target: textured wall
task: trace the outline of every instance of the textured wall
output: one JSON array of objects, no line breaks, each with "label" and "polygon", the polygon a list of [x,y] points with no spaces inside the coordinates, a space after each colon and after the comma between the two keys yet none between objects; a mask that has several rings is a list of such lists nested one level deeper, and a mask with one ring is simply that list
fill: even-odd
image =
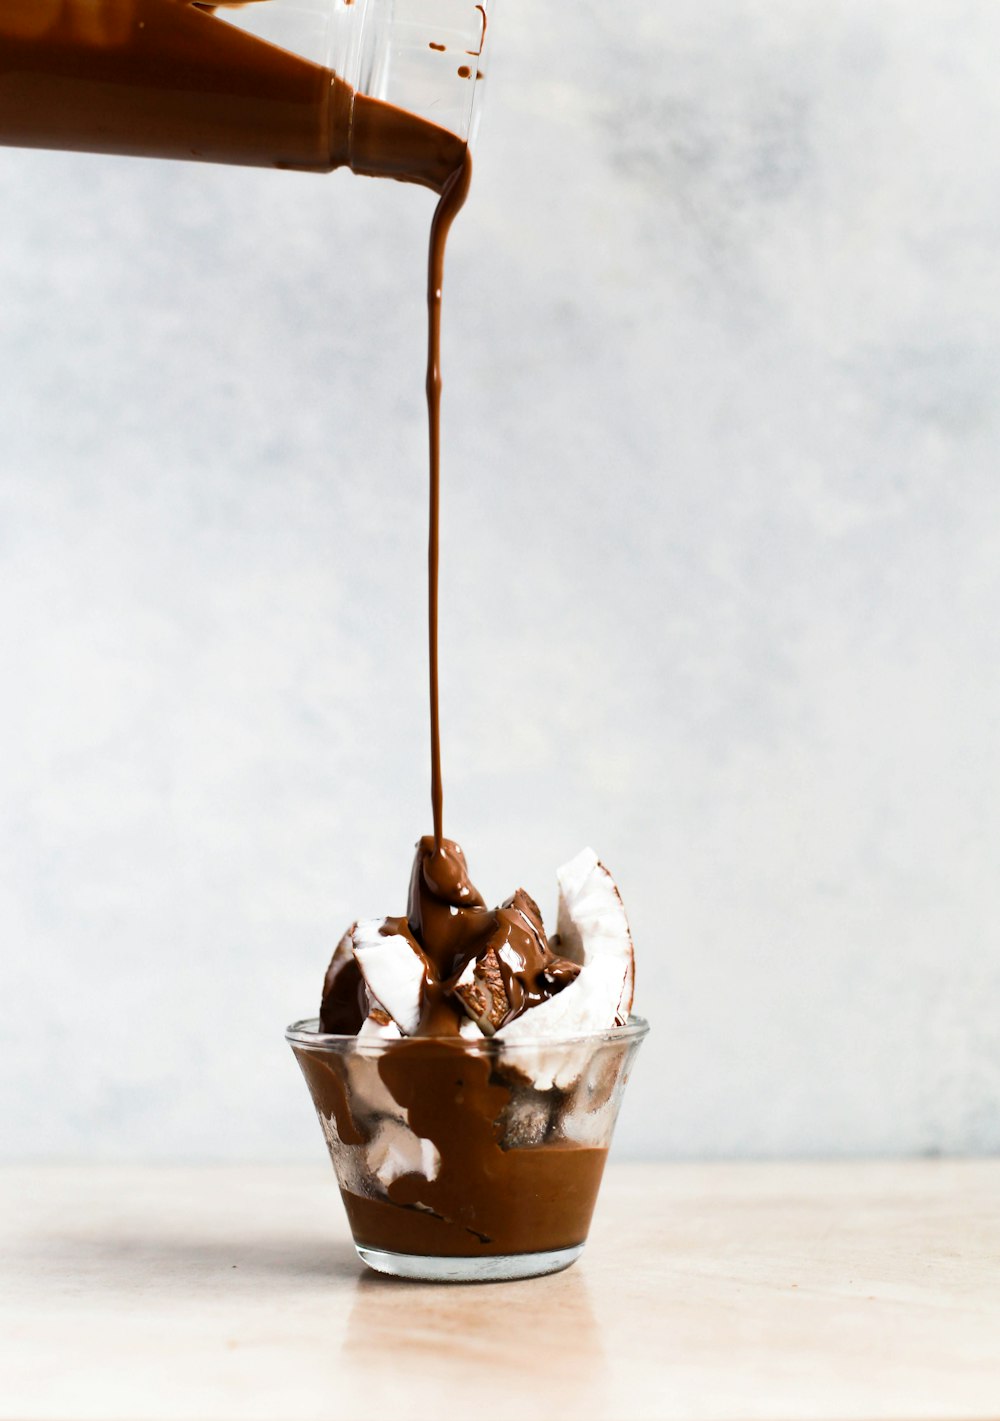
[{"label": "textured wall", "polygon": [[[553,868],[589,840],[617,871],[640,947],[639,1005],[654,1022],[621,1124],[622,1152],[657,1155],[967,1151],[1000,1147],[1000,404],[999,8],[993,0],[685,0],[625,7],[524,5],[508,0],[500,16],[474,196],[455,232],[447,283],[444,652],[446,819],[492,898],[523,882],[551,908]],[[428,194],[362,181],[0,151],[0,641],[4,681],[0,703],[0,1152],[7,1156],[318,1157],[322,1144],[280,1029],[314,1008],[326,952],[353,916],[401,909],[412,842],[425,827],[423,277]]]}]

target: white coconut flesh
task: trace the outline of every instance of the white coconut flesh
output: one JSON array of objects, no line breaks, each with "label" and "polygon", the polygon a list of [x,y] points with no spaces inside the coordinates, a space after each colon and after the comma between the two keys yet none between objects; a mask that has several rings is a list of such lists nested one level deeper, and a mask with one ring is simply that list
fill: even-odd
[{"label": "white coconut flesh", "polygon": [[634,948],[624,904],[613,877],[589,846],[558,870],[559,900],[557,923],[561,954],[582,965],[581,978],[600,963],[602,980],[611,988],[617,978],[618,986],[613,1019],[606,1025],[625,1024],[631,1008],[634,988]]},{"label": "white coconut flesh", "polygon": [[385,918],[360,921],[353,932],[353,945],[355,958],[370,993],[406,1036],[413,1035],[418,1029],[428,968],[427,959],[417,946],[401,933],[383,934]]}]

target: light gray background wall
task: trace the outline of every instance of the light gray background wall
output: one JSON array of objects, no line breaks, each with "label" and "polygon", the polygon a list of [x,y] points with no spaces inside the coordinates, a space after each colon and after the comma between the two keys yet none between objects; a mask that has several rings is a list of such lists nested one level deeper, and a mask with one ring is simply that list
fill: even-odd
[{"label": "light gray background wall", "polygon": [[[447,817],[491,898],[523,882],[551,908],[553,868],[589,840],[618,873],[639,944],[639,1005],[655,1023],[620,1128],[623,1154],[692,1156],[992,1150],[1000,1144],[1000,479],[1000,83],[1000,9],[994,0],[671,0],[671,4],[507,4],[499,18],[474,196],[453,237],[446,317],[446,472],[443,642]],[[326,953],[353,916],[401,909],[412,842],[425,829],[423,275],[430,197],[389,183],[0,152],[0,635],[3,687],[0,703],[0,1150],[6,1157],[318,1157],[323,1146],[280,1029],[315,1008]]]}]

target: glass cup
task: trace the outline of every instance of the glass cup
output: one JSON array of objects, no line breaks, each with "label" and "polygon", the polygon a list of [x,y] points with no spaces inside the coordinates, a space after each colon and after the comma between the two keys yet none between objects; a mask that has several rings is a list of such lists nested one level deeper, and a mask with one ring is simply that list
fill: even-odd
[{"label": "glass cup", "polygon": [[320,1033],[317,1019],[295,1022],[285,1033],[306,1079],[330,1153],[359,1257],[375,1270],[401,1277],[441,1281],[479,1281],[521,1278],[559,1271],[574,1262],[583,1250],[617,1116],[635,1056],[649,1025],[633,1015],[626,1026],[562,1041],[521,1041],[337,1036]]}]

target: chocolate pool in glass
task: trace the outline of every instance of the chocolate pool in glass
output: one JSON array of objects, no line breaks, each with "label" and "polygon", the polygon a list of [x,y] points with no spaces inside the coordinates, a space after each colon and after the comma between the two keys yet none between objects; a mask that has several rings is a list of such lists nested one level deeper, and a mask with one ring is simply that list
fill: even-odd
[{"label": "chocolate pool in glass", "polygon": [[402,1277],[443,1281],[481,1281],[521,1278],[559,1271],[579,1258],[586,1240],[613,1131],[635,1055],[649,1027],[634,1015],[624,1027],[562,1041],[516,1042],[414,1037],[388,1041],[321,1034],[316,1020],[297,1022],[285,1032],[308,1084],[328,1146],[359,1257],[376,1270]]}]

